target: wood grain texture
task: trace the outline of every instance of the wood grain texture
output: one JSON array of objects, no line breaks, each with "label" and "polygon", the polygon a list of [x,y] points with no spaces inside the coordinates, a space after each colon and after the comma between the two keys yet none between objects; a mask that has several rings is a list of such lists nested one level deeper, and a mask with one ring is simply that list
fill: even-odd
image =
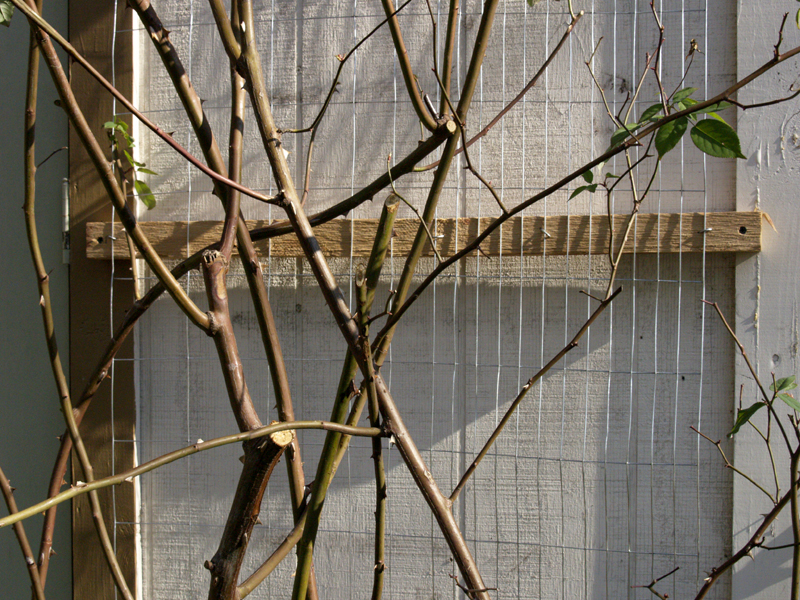
[{"label": "wood grain texture", "polygon": [[[109,300],[112,264],[87,260],[82,251],[72,251],[70,274],[70,382],[73,400],[79,397],[110,337]],[[80,427],[97,479],[134,466],[133,443],[119,443],[114,446],[114,440],[133,440],[135,424],[134,370],[130,360],[115,363],[113,380],[99,389]],[[112,56],[116,62],[114,80],[117,88],[130,97],[132,90],[131,35],[131,12],[121,3],[116,16],[113,11],[114,4],[96,0],[73,0],[69,8],[70,41],[107,79],[112,80]],[[72,502],[73,588],[74,598],[115,598],[115,588],[93,525],[88,495]],[[79,239],[84,235],[87,221],[111,218],[111,208],[107,195],[73,128],[69,130],[71,239]],[[116,526],[115,522],[132,523],[136,519],[133,486],[128,484],[115,490],[102,490],[99,495],[109,535],[116,544],[118,560],[131,590],[135,592],[135,533],[132,525]],[[74,68],[70,74],[74,94],[96,136],[102,141],[106,139],[103,124],[115,114],[112,99],[82,68]],[[113,304],[113,320],[118,323],[133,297],[132,284],[117,278],[113,283],[113,296],[121,300]],[[73,460],[72,480],[84,479],[77,462]],[[131,358],[133,347],[130,341],[117,358]],[[112,55],[112,41],[115,22],[117,26],[116,53]],[[126,271],[128,264],[114,266],[117,273]]]},{"label": "wood grain texture", "polygon": [[[624,253],[717,252],[758,252],[761,248],[761,214],[757,212],[723,212],[725,213],[640,214]],[[499,231],[492,234],[481,246],[483,254],[489,256],[586,255],[607,253],[609,238],[609,219],[604,216],[564,216],[511,218]],[[164,259],[180,259],[218,241],[222,232],[221,221],[180,222],[143,222],[142,226],[155,248]],[[377,219],[348,220],[340,219],[314,228],[320,245],[329,257],[351,256],[365,257],[370,253]],[[438,219],[435,233],[441,256],[451,256],[469,243],[492,222],[491,218],[463,218],[459,219]],[[86,256],[92,259],[110,259],[113,253],[116,258],[129,259],[124,230],[119,222],[113,226],[108,222],[91,222],[86,227]],[[263,240],[256,244],[260,253],[277,257],[302,257],[301,247],[293,236],[282,236],[271,241]],[[402,255],[407,253],[418,227],[416,219],[397,219],[394,229],[394,253]],[[624,231],[627,215],[615,215],[613,221],[615,236]],[[251,230],[267,226],[269,221],[247,221]],[[429,244],[425,255],[433,255]]]}]

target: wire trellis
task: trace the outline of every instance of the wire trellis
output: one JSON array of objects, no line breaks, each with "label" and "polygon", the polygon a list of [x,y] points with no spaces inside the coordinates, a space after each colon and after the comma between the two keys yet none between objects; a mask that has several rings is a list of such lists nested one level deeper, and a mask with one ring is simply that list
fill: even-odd
[{"label": "wire trellis", "polygon": [[[646,598],[650,592],[634,587],[681,566],[662,586],[673,597],[690,597],[712,565],[730,550],[731,478],[688,426],[723,437],[730,419],[733,355],[728,344],[716,343],[701,298],[732,306],[733,259],[705,253],[630,255],[616,279],[626,289],[580,343],[532,392],[453,507],[494,599]],[[580,290],[602,294],[608,282],[607,256],[552,256],[474,256],[456,265],[425,293],[398,331],[383,373],[440,487],[451,490],[526,380],[570,340],[596,306]],[[613,110],[619,110],[658,38],[648,1],[588,0],[575,6],[587,13],[541,82],[471,151],[473,162],[509,206],[529,197],[604,150],[613,129],[584,63],[602,37],[594,65]],[[316,140],[310,207],[321,210],[364,185],[416,146],[419,132],[386,29],[355,53]],[[216,549],[237,479],[238,451],[230,446],[178,462],[142,478],[139,515],[142,597],[180,599],[203,595],[208,583],[202,564]],[[165,298],[152,307],[136,331],[137,456],[140,463],[177,447],[234,431],[213,345]],[[297,0],[256,1],[256,24],[276,120],[286,128],[306,126],[317,112],[335,69],[335,54],[346,52],[383,18],[376,4],[347,0],[321,4]],[[345,348],[304,261],[262,257],[299,419],[327,418]],[[363,582],[372,575],[373,485],[369,442],[354,440],[328,495],[314,558],[321,598],[363,597]],[[462,598],[445,540],[397,453],[387,448],[388,497],[386,598]],[[557,42],[569,20],[565,2],[508,0],[501,3],[467,127],[475,134],[523,87]],[[734,35],[715,14],[734,15],[735,4],[721,0],[657,0],[655,6],[668,32],[660,77],[674,87],[682,76],[690,39],[703,49],[683,83],[707,95],[730,78]],[[227,63],[207,4],[155,3],[219,137],[227,130]],[[710,162],[688,145],[668,157],[643,211],[661,213],[733,209],[733,166],[726,161]],[[210,182],[158,145],[148,131],[138,131],[158,205],[138,215],[144,220],[221,220]],[[234,269],[229,279],[231,310],[249,386],[264,423],[276,417],[268,369],[243,277]],[[193,136],[145,33],[138,31],[135,83],[141,108],[193,152]],[[285,474],[275,469],[242,573],[250,573],[290,531],[292,520]],[[437,218],[494,216],[499,213],[493,198],[464,167],[460,154],[448,178]],[[432,35],[426,4],[414,2],[399,17],[420,82],[437,106],[442,102],[430,72]],[[605,198],[587,193],[566,201],[574,186],[526,210],[524,216],[606,214]],[[476,0],[461,3],[453,78],[458,97],[482,4]],[[273,183],[251,120],[246,123],[245,185],[271,194]],[[288,597],[295,560],[290,557],[251,597]],[[340,285],[353,308],[353,279],[359,263],[352,255],[330,259]],[[409,201],[421,207],[431,175],[417,172],[395,182]],[[297,182],[303,180],[308,136],[283,135]],[[310,479],[324,438],[316,433],[301,433],[306,475]],[[392,254],[375,301],[384,302],[402,267],[403,257]],[[243,202],[245,218],[281,218],[270,207]],[[349,213],[350,220],[377,216],[378,199]],[[630,193],[621,190],[612,197],[612,212],[630,210]],[[202,303],[199,276],[189,273],[186,288]],[[446,22],[448,3],[430,2],[438,24]],[[643,91],[635,115],[656,100],[655,88]],[[712,593],[727,598],[730,584],[723,580]],[[428,273],[435,262],[424,258],[418,272]],[[442,25],[435,39],[441,57]]]}]

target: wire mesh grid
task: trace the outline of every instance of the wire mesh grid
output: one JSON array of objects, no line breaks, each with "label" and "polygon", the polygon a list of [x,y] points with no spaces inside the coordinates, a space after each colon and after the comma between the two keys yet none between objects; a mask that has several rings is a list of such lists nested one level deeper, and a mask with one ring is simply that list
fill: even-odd
[{"label": "wire mesh grid", "polygon": [[[576,348],[534,389],[453,507],[494,598],[645,598],[650,592],[635,588],[680,565],[663,587],[673,597],[688,597],[730,546],[731,479],[710,449],[688,428],[691,424],[719,439],[730,422],[733,354],[700,302],[704,297],[732,307],[733,260],[723,255],[655,254],[625,258],[616,281],[626,289]],[[457,264],[427,291],[399,329],[383,372],[440,488],[451,490],[527,379],[567,343],[597,304],[579,290],[602,295],[610,279],[607,256],[551,256],[474,257]],[[471,152],[472,160],[510,206],[552,184],[606,147],[613,128],[584,63],[602,37],[593,67],[615,113],[636,82],[659,37],[648,1],[590,0],[575,5],[587,13],[543,79]],[[316,141],[309,211],[325,208],[366,184],[415,147],[420,134],[386,30],[382,30],[352,57]],[[134,442],[139,462],[194,441],[231,433],[235,428],[212,343],[167,299],[156,302],[136,331],[137,433]],[[201,566],[215,551],[237,479],[239,450],[231,446],[177,462],[144,477],[140,484],[141,593],[144,598],[189,598],[205,592],[208,576]],[[316,114],[336,68],[336,53],[344,53],[384,18],[376,4],[349,0],[320,4],[293,0],[256,1],[257,33],[277,122],[285,128],[306,126]],[[327,418],[345,348],[304,261],[262,257],[299,419]],[[354,440],[328,495],[314,559],[322,598],[359,598],[371,573],[374,487],[369,442]],[[385,446],[388,489],[386,597],[461,597],[447,545],[397,452]],[[553,48],[569,20],[564,2],[501,2],[467,127],[477,133],[522,88]],[[732,76],[733,2],[701,0],[655,2],[668,34],[659,73],[666,86],[679,85],[692,38],[703,48],[683,83],[708,94]],[[228,64],[205,2],[155,4],[204,103],[209,123],[221,140],[227,130]],[[644,212],[714,211],[733,208],[733,167],[725,161],[708,162],[692,148],[682,148],[665,160]],[[197,221],[222,218],[208,181],[163,147],[146,131],[136,129],[140,155],[158,175],[149,179],[159,204],[140,219]],[[229,279],[232,314],[248,382],[264,422],[276,417],[268,367],[243,277],[235,271]],[[198,146],[145,34],[139,31],[135,85],[140,106],[193,153]],[[268,488],[243,573],[252,571],[292,529],[286,477],[277,469]],[[414,2],[399,17],[420,84],[438,106],[441,98],[430,70],[432,45],[443,46],[443,25],[433,38],[427,6]],[[497,204],[457,157],[436,218],[496,216]],[[524,215],[605,214],[605,198],[585,193],[567,202],[574,185],[529,208]],[[483,5],[475,0],[461,3],[453,80],[462,82]],[[254,189],[272,192],[270,173],[250,114],[247,120],[244,182]],[[252,597],[284,597],[290,592],[295,561],[291,556]],[[398,191],[421,207],[431,175],[419,172],[397,181]],[[357,258],[331,257],[332,268],[351,305]],[[308,135],[284,135],[296,181],[302,181]],[[300,433],[307,480],[312,478],[323,437]],[[376,299],[385,299],[401,271],[404,257],[391,254]],[[281,218],[267,206],[242,203],[246,218]],[[630,211],[631,193],[624,189],[611,197],[611,212]],[[350,220],[377,216],[378,199],[349,213]],[[634,116],[658,98],[650,82],[644,86]],[[201,303],[200,277],[190,272],[184,283]],[[448,4],[431,2],[436,22],[446,23]],[[727,598],[728,581],[720,582],[713,593]],[[429,273],[435,261],[424,259],[418,272]],[[620,160],[607,169],[623,171]]]}]

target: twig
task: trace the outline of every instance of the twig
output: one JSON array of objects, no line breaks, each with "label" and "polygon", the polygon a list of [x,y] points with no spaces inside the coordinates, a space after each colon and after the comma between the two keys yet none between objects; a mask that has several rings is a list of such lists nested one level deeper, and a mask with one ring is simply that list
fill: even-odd
[{"label": "twig", "polygon": [[762,384],[759,377],[752,364],[743,345],[736,335],[719,307],[718,303],[701,300],[705,303],[714,307],[716,311],[730,335],[739,349],[742,356],[761,393],[765,403],[770,411],[771,411],[782,434],[787,448],[790,454],[793,454],[793,449],[783,426],[775,411],[770,398]]},{"label": "twig", "polygon": [[719,440],[715,441],[701,432],[693,426],[690,426],[690,429],[699,435],[717,448],[725,464],[725,467],[731,470],[744,478],[767,496],[773,504],[777,503],[776,498],[771,494],[761,485],[745,473],[733,465],[728,459],[724,451],[721,447],[721,441]]},{"label": "twig", "polygon": [[69,149],[67,148],[69,147],[66,146],[55,149],[49,155],[37,164],[36,167],[37,170],[51,158],[60,152]]},{"label": "twig", "polygon": [[[506,214],[508,211],[495,189],[474,167],[470,159],[467,149],[466,128],[465,123],[456,117],[462,141],[461,148],[464,153],[467,165],[466,167],[489,191],[502,211]],[[434,74],[439,85],[444,98],[448,106],[455,115],[456,113],[451,102],[448,94],[438,74],[434,70]]]},{"label": "twig", "polygon": [[780,57],[780,47],[782,43],[783,39],[783,34],[786,21],[788,16],[788,12],[785,12],[782,18],[781,24],[779,28],[778,39],[774,47],[774,56],[776,59]]},{"label": "twig", "polygon": [[662,600],[667,600],[668,596],[667,594],[663,594],[663,595],[654,589],[656,584],[662,580],[670,576],[680,569],[679,565],[673,569],[669,572],[664,575],[653,580],[650,584],[646,585],[640,585],[630,586],[633,588],[642,588],[647,589],[654,595]]},{"label": "twig", "polygon": [[621,286],[597,307],[590,317],[581,327],[569,343],[553,357],[550,361],[528,380],[512,403],[479,453],[464,473],[449,498],[451,502],[455,502],[469,478],[475,471],[480,463],[496,440],[515,411],[533,385],[538,381],[569,352],[575,347],[594,321],[603,313],[606,308],[622,291]]},{"label": "twig", "polygon": [[[436,240],[422,216],[416,208],[398,192],[390,175],[390,182],[393,194],[407,206],[411,209],[420,221],[420,225],[424,230],[427,235],[431,247],[439,263],[443,260],[437,248]],[[387,173],[390,172],[389,166],[390,168],[391,154],[387,158]]]}]

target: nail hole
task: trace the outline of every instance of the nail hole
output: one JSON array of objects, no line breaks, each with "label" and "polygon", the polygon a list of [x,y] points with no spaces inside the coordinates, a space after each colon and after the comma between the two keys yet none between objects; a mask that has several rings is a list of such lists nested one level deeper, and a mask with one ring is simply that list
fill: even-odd
[{"label": "nail hole", "polygon": [[104,236],[103,238],[102,236],[97,238],[97,242],[100,244],[102,244],[104,240]]},{"label": "nail hole", "polygon": [[743,235],[747,233],[747,228],[744,226],[740,226],[739,231],[739,233]]}]

